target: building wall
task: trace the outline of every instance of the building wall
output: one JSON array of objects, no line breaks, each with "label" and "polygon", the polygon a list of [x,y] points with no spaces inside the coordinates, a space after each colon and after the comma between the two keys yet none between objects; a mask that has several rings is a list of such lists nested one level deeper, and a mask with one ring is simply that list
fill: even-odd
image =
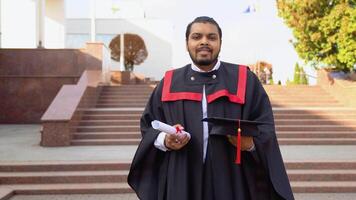
[{"label": "building wall", "polygon": [[64,4],[64,0],[46,0],[45,6],[45,19],[44,24],[45,22],[44,30],[45,34],[44,39],[44,46],[47,48],[64,48],[65,40],[65,25]]},{"label": "building wall", "polygon": [[73,49],[0,49],[0,123],[40,123],[40,119],[43,114],[54,98],[60,89],[65,84],[75,84],[85,69],[96,70],[100,69],[102,64],[102,44],[91,43],[87,45],[87,48],[79,50]]},{"label": "building wall", "polygon": [[[152,77],[159,81],[163,76],[165,71],[171,68],[172,64],[172,59],[173,49],[172,45],[173,37],[173,27],[171,23],[165,20],[151,19],[105,19],[96,19],[96,40],[103,43],[107,46],[109,46],[110,41],[120,33],[132,33],[140,35],[145,42],[148,53],[148,58],[140,65],[134,67],[134,72],[143,74],[147,77]],[[85,41],[90,38],[90,19],[67,19],[66,24],[66,48],[79,48],[85,45]],[[112,70],[119,70],[119,63],[112,61]]]},{"label": "building wall", "polygon": [[1,0],[1,29],[2,35],[1,40],[1,47],[6,48],[36,48],[36,0]]}]

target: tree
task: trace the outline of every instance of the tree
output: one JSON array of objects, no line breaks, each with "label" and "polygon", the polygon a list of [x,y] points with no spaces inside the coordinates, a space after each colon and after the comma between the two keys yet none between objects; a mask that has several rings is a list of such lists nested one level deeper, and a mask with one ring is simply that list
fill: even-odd
[{"label": "tree", "polygon": [[300,77],[299,84],[305,85],[309,85],[308,84],[307,74],[305,72],[303,67],[301,67],[300,70]]},{"label": "tree", "polygon": [[356,0],[277,0],[278,15],[283,18],[286,24],[292,29],[295,40],[293,44],[299,56],[307,62],[317,66],[321,64],[333,65],[337,70],[350,71],[356,62],[356,8],[355,10]]},{"label": "tree", "polygon": [[307,85],[308,83],[307,74],[305,72],[303,67],[299,66],[298,62],[297,64],[296,62],[294,70],[294,74],[293,81],[288,84],[303,84]]},{"label": "tree", "polygon": [[[144,41],[141,37],[135,34],[124,34],[124,62],[125,70],[128,71],[133,71],[134,65],[138,65],[144,62],[148,55]],[[111,58],[116,61],[120,61],[120,35],[118,35],[110,42],[109,47],[111,50]]]},{"label": "tree", "polygon": [[293,83],[295,84],[299,84],[300,82],[300,68],[298,63],[295,64],[294,72]]}]

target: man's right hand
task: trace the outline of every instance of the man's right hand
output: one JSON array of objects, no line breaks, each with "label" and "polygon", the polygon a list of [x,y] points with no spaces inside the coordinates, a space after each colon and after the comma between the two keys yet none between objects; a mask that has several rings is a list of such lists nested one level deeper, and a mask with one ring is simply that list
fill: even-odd
[{"label": "man's right hand", "polygon": [[[164,142],[164,144],[168,149],[173,150],[178,150],[182,148],[189,142],[190,138],[186,135],[185,134],[182,136],[178,135],[179,133],[177,134],[166,134]],[[174,125],[174,127],[178,127],[181,130],[185,129],[180,125],[178,124],[176,125]]]}]

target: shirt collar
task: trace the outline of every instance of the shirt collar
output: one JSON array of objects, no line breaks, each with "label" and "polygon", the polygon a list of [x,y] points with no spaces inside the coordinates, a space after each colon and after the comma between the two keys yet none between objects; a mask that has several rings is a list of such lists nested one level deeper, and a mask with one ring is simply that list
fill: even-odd
[{"label": "shirt collar", "polygon": [[205,73],[210,72],[216,70],[218,70],[220,66],[221,63],[219,59],[215,65],[212,70],[208,71],[207,72],[202,70],[199,68],[193,63],[191,63],[191,67],[193,71]]}]

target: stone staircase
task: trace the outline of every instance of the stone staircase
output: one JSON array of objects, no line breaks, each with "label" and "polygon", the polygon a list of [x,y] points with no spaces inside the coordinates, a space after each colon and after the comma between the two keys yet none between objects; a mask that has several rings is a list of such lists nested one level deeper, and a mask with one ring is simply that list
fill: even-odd
[{"label": "stone staircase", "polygon": [[[356,144],[356,112],[345,107],[337,101],[320,87],[314,86],[270,86],[268,84],[265,88],[270,97],[273,106],[278,139],[281,145],[323,145],[327,144],[332,145],[345,145]],[[103,88],[102,92],[95,108],[86,109],[78,127],[75,127],[77,131],[73,136],[72,145],[137,145],[140,141],[139,118],[150,94],[154,86],[144,85],[124,85],[126,86],[107,87]]]},{"label": "stone staircase", "polygon": [[[6,197],[14,194],[19,195],[58,194],[115,194],[134,193],[126,182],[130,163],[125,161],[116,163],[110,162],[97,161],[95,162],[78,162],[34,163],[0,164],[0,178],[1,182],[0,195],[2,191],[4,196],[0,196],[0,200],[8,199]],[[349,161],[327,162],[323,161],[303,162],[290,162],[286,163],[287,172],[291,182],[292,188],[295,193],[351,193],[356,191],[356,161]]]},{"label": "stone staircase", "polygon": [[[273,107],[278,140],[281,146],[294,146],[302,148],[309,145],[336,145],[341,148],[345,145],[356,145],[356,110],[344,106],[318,86],[265,86]],[[88,163],[78,162],[30,163],[0,164],[0,200],[6,199],[10,194],[72,194],[113,193],[133,193],[125,181],[130,165],[129,161],[108,162],[98,161],[93,161]],[[152,85],[126,85],[107,87],[103,88],[99,99],[95,107],[83,109],[83,114],[72,140],[71,144],[84,146],[97,145],[137,145],[140,141],[139,119],[149,96],[153,89]],[[291,182],[292,188],[295,193],[356,193],[356,160],[319,160],[293,161],[285,157],[287,172]]]},{"label": "stone staircase", "polygon": [[290,86],[286,87],[280,86],[274,86],[266,85],[265,88],[270,98],[273,108],[275,119],[276,129],[278,140],[281,145],[352,145],[356,144],[356,110],[344,106],[321,88],[317,86]]},{"label": "stone staircase", "polygon": [[141,135],[139,125],[139,120],[149,97],[153,90],[154,85],[125,85],[121,86],[104,87],[102,91],[95,107],[84,110],[82,118],[78,126],[74,128],[77,130],[71,142],[72,145],[137,145],[140,141]]},{"label": "stone staircase", "polygon": [[119,163],[98,161],[86,162],[62,162],[58,161],[57,162],[21,163],[7,163],[0,163],[0,181],[1,185],[0,190],[4,192],[3,196],[0,195],[0,200],[7,199],[7,197],[16,194],[26,195],[47,194],[97,194],[128,193],[133,193],[126,181],[129,168],[129,162],[123,162]]}]

